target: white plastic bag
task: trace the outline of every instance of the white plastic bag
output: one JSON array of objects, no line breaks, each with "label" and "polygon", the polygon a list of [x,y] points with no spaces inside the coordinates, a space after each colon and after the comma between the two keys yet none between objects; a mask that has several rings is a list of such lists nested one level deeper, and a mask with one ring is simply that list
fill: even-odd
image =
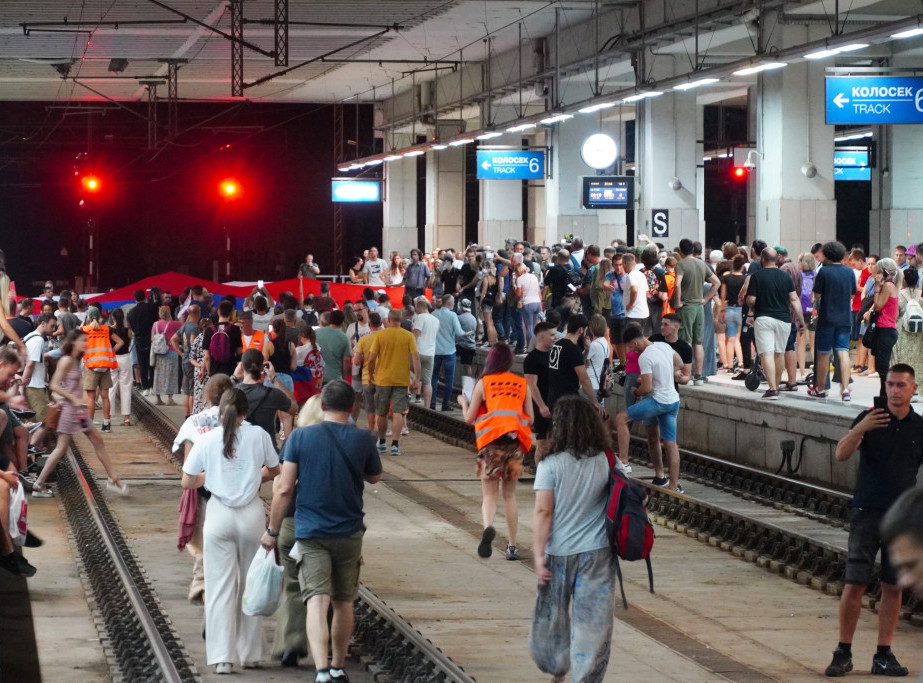
[{"label": "white plastic bag", "polygon": [[257,552],[247,572],[245,592],[242,598],[242,610],[244,614],[252,616],[270,616],[275,613],[279,605],[282,592],[282,579],[283,569],[277,560],[276,550],[267,550],[261,547]]},{"label": "white plastic bag", "polygon": [[18,546],[23,546],[25,542],[27,533],[27,510],[28,506],[23,488],[21,484],[10,491],[9,532],[13,543]]}]

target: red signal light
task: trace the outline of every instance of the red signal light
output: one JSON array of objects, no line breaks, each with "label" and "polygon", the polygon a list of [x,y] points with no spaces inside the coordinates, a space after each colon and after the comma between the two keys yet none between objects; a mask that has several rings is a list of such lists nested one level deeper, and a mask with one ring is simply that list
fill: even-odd
[{"label": "red signal light", "polygon": [[220,191],[221,195],[228,199],[233,198],[239,195],[240,188],[236,181],[230,179],[226,179],[220,183]]},{"label": "red signal light", "polygon": [[747,178],[747,169],[743,167],[734,167],[733,172],[733,176],[739,180]]},{"label": "red signal light", "polygon": [[86,176],[82,177],[81,182],[83,188],[87,191],[93,193],[98,192],[101,188],[101,183],[98,177],[91,175]]}]

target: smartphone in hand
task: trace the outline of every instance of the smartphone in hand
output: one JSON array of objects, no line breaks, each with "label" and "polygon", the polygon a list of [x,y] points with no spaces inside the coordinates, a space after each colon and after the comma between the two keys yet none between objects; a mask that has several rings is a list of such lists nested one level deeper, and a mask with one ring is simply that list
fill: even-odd
[{"label": "smartphone in hand", "polygon": [[873,407],[878,409],[882,409],[890,414],[888,406],[888,401],[887,397],[875,396],[873,400]]}]

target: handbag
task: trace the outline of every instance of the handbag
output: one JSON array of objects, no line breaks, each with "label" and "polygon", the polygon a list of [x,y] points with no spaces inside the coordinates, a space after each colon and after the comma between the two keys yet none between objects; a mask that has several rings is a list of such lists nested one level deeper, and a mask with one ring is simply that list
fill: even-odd
[{"label": "handbag", "polygon": [[865,333],[863,334],[862,341],[863,345],[874,355],[874,349],[876,344],[878,331],[877,326],[877,322],[879,315],[879,311],[872,310]]},{"label": "handbag", "polygon": [[53,401],[48,403],[47,409],[43,423],[44,427],[51,429],[56,429],[59,423],[62,407],[61,402]]},{"label": "handbag", "polygon": [[24,487],[21,485],[14,489],[10,489],[10,497],[9,520],[8,530],[13,544],[17,546],[23,546],[26,540],[27,532],[27,514],[28,506],[25,496]]}]

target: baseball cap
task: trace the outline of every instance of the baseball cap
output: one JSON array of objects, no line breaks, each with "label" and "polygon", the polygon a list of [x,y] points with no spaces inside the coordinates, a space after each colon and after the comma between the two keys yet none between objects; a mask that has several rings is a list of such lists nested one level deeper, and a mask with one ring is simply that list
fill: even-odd
[{"label": "baseball cap", "polygon": [[471,310],[472,306],[470,300],[464,299],[459,303],[459,309],[464,309]]},{"label": "baseball cap", "polygon": [[777,253],[786,256],[788,255],[788,251],[785,247],[780,245],[777,245],[772,248],[777,252]]}]

